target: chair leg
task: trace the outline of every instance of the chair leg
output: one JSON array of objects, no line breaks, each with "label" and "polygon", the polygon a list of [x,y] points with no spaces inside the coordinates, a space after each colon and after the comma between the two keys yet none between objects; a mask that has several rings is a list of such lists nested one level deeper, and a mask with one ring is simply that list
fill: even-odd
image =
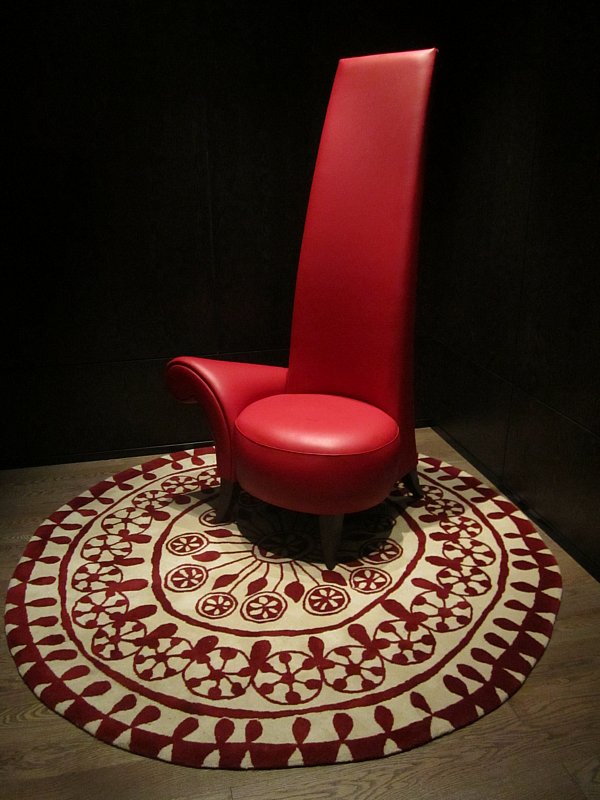
[{"label": "chair leg", "polygon": [[337,551],[341,537],[344,519],[344,514],[340,515],[319,515],[319,526],[322,548],[325,564],[329,570],[334,569],[337,563]]},{"label": "chair leg", "polygon": [[417,470],[413,470],[403,477],[402,481],[406,487],[416,499],[421,499],[424,495],[424,494],[420,486]]},{"label": "chair leg", "polygon": [[221,479],[221,484],[219,493],[216,499],[215,508],[215,522],[221,523],[233,521],[234,517],[233,511],[236,504],[240,488],[238,482]]}]

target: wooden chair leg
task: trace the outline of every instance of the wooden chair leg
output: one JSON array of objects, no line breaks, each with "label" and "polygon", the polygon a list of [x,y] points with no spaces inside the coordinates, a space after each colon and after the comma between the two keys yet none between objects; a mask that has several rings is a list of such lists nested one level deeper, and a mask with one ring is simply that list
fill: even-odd
[{"label": "wooden chair leg", "polygon": [[319,516],[319,526],[322,548],[325,564],[329,570],[334,569],[337,563],[337,553],[343,527],[344,515],[323,515]]},{"label": "wooden chair leg", "polygon": [[234,521],[234,510],[239,493],[240,488],[238,482],[221,479],[221,486],[215,504],[215,522],[222,523]]},{"label": "wooden chair leg", "polygon": [[404,477],[402,482],[404,483],[406,487],[416,499],[421,499],[424,495],[424,494],[420,486],[417,470],[413,470]]}]

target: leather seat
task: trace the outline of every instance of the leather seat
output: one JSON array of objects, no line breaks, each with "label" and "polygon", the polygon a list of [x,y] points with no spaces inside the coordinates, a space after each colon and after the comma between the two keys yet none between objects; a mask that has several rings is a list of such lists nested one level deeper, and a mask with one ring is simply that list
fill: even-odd
[{"label": "leather seat", "polygon": [[309,394],[283,394],[267,397],[248,406],[236,420],[235,446],[238,482],[250,493],[266,501],[294,510],[320,515],[337,515],[361,510],[375,505],[382,501],[397,477],[399,428],[396,422],[384,412],[364,402],[338,396]]}]

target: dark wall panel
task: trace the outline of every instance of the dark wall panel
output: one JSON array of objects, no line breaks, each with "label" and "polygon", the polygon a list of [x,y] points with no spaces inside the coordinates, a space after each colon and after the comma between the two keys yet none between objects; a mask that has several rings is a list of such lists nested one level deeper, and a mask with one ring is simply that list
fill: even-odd
[{"label": "dark wall panel", "polygon": [[510,430],[507,446],[504,480],[523,503],[538,513],[559,534],[561,542],[590,569],[597,569],[600,564],[600,506],[598,490],[598,479],[600,475],[600,438],[590,435],[589,431],[526,394],[516,391],[514,396]]},{"label": "dark wall panel", "polygon": [[481,365],[466,358],[462,352],[454,350],[433,339],[427,342],[426,347],[421,347],[419,353],[427,357],[427,367],[421,368],[428,373],[426,384],[432,411],[431,418],[437,423],[441,423],[448,434],[458,441],[495,474],[501,474],[504,460],[505,441],[509,426],[512,388],[510,383]]},{"label": "dark wall panel", "polygon": [[126,362],[103,362],[83,364],[38,365],[33,369],[11,369],[6,375],[11,391],[7,406],[13,425],[7,427],[3,441],[2,467],[50,463],[78,459],[110,457],[119,453],[169,446],[172,441],[187,442],[209,437],[209,432],[196,407],[179,404],[166,392],[163,381],[165,359],[138,360]]},{"label": "dark wall panel", "polygon": [[199,23],[193,4],[180,4],[175,19],[159,4],[150,4],[142,16],[134,3],[35,4],[31,14],[21,13],[14,29],[14,70],[20,76],[11,119],[16,144],[9,174],[11,205],[8,232],[15,302],[9,309],[13,338],[3,337],[9,361],[35,363],[97,362],[166,356],[172,347],[204,342],[206,347],[216,349],[205,154],[206,148],[204,81]]},{"label": "dark wall panel", "polygon": [[[434,202],[426,211],[419,325],[422,337],[430,336],[429,350],[435,370],[431,388],[438,400],[434,417],[441,431],[573,550],[588,569],[600,577],[598,497],[600,430],[600,295],[598,237],[600,210],[598,111],[599,62],[597,58],[598,14],[594,3],[577,0],[567,5],[550,2],[524,5],[521,11],[506,3],[504,16],[495,19],[495,30],[472,27],[472,47],[464,58],[455,57],[441,80],[446,91],[440,91],[433,125],[448,122],[448,139],[433,130],[428,190]],[[455,89],[464,83],[464,97]]]},{"label": "dark wall panel", "polygon": [[440,51],[431,112],[423,225],[422,260],[419,300],[419,331],[441,342],[449,342],[464,357],[508,380],[514,370],[515,322],[519,314],[519,293],[527,219],[537,88],[534,80],[539,54],[539,42],[532,34],[535,18],[530,4],[523,4],[517,13],[508,2],[499,14],[497,4],[481,6],[480,12],[467,13],[461,4],[453,4],[454,13],[440,35]]},{"label": "dark wall panel", "polygon": [[554,6],[546,21],[546,43],[541,69],[541,86],[537,111],[537,132],[524,270],[515,379],[520,388],[559,413],[600,435],[600,193],[600,60],[597,56],[598,8],[575,4],[561,6],[559,14]]},{"label": "dark wall panel", "polygon": [[13,145],[6,178],[11,201],[3,244],[11,280],[2,317],[6,391],[4,398],[3,464],[15,466],[77,459],[208,438],[206,426],[169,398],[161,378],[165,359],[178,352],[217,352],[218,343],[208,184],[206,28],[200,3],[91,2],[84,5],[74,2],[20,4],[12,10],[9,47],[14,80],[8,116]]},{"label": "dark wall panel", "polygon": [[210,4],[208,58],[210,64],[208,107],[212,211],[216,280],[216,305],[219,322],[219,350],[224,353],[246,350],[261,350],[288,345],[296,268],[315,152],[306,123],[310,94],[306,73],[307,55],[306,51],[307,23],[301,6],[273,5],[269,14],[264,6],[232,2]]}]

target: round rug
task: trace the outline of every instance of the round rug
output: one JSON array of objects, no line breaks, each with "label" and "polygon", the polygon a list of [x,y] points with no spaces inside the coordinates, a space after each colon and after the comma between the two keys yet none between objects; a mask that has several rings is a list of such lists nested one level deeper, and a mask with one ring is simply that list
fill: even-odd
[{"label": "round rug", "polygon": [[161,457],[105,480],[56,511],[33,535],[9,585],[5,618],[8,646],[25,682],[44,704],[100,740],[142,755],[194,767],[267,768],[369,760],[412,748],[471,723],[500,705],[520,687],[546,648],[560,603],[561,581],[558,565],[529,519],[505,498],[470,475],[433,458],[420,456],[419,473],[425,497],[416,504],[398,488],[381,507],[347,517],[339,566],[327,571],[321,560],[318,532],[313,517],[280,510],[242,494],[237,525],[215,524],[211,503],[218,486],[212,449],[181,452]]}]

